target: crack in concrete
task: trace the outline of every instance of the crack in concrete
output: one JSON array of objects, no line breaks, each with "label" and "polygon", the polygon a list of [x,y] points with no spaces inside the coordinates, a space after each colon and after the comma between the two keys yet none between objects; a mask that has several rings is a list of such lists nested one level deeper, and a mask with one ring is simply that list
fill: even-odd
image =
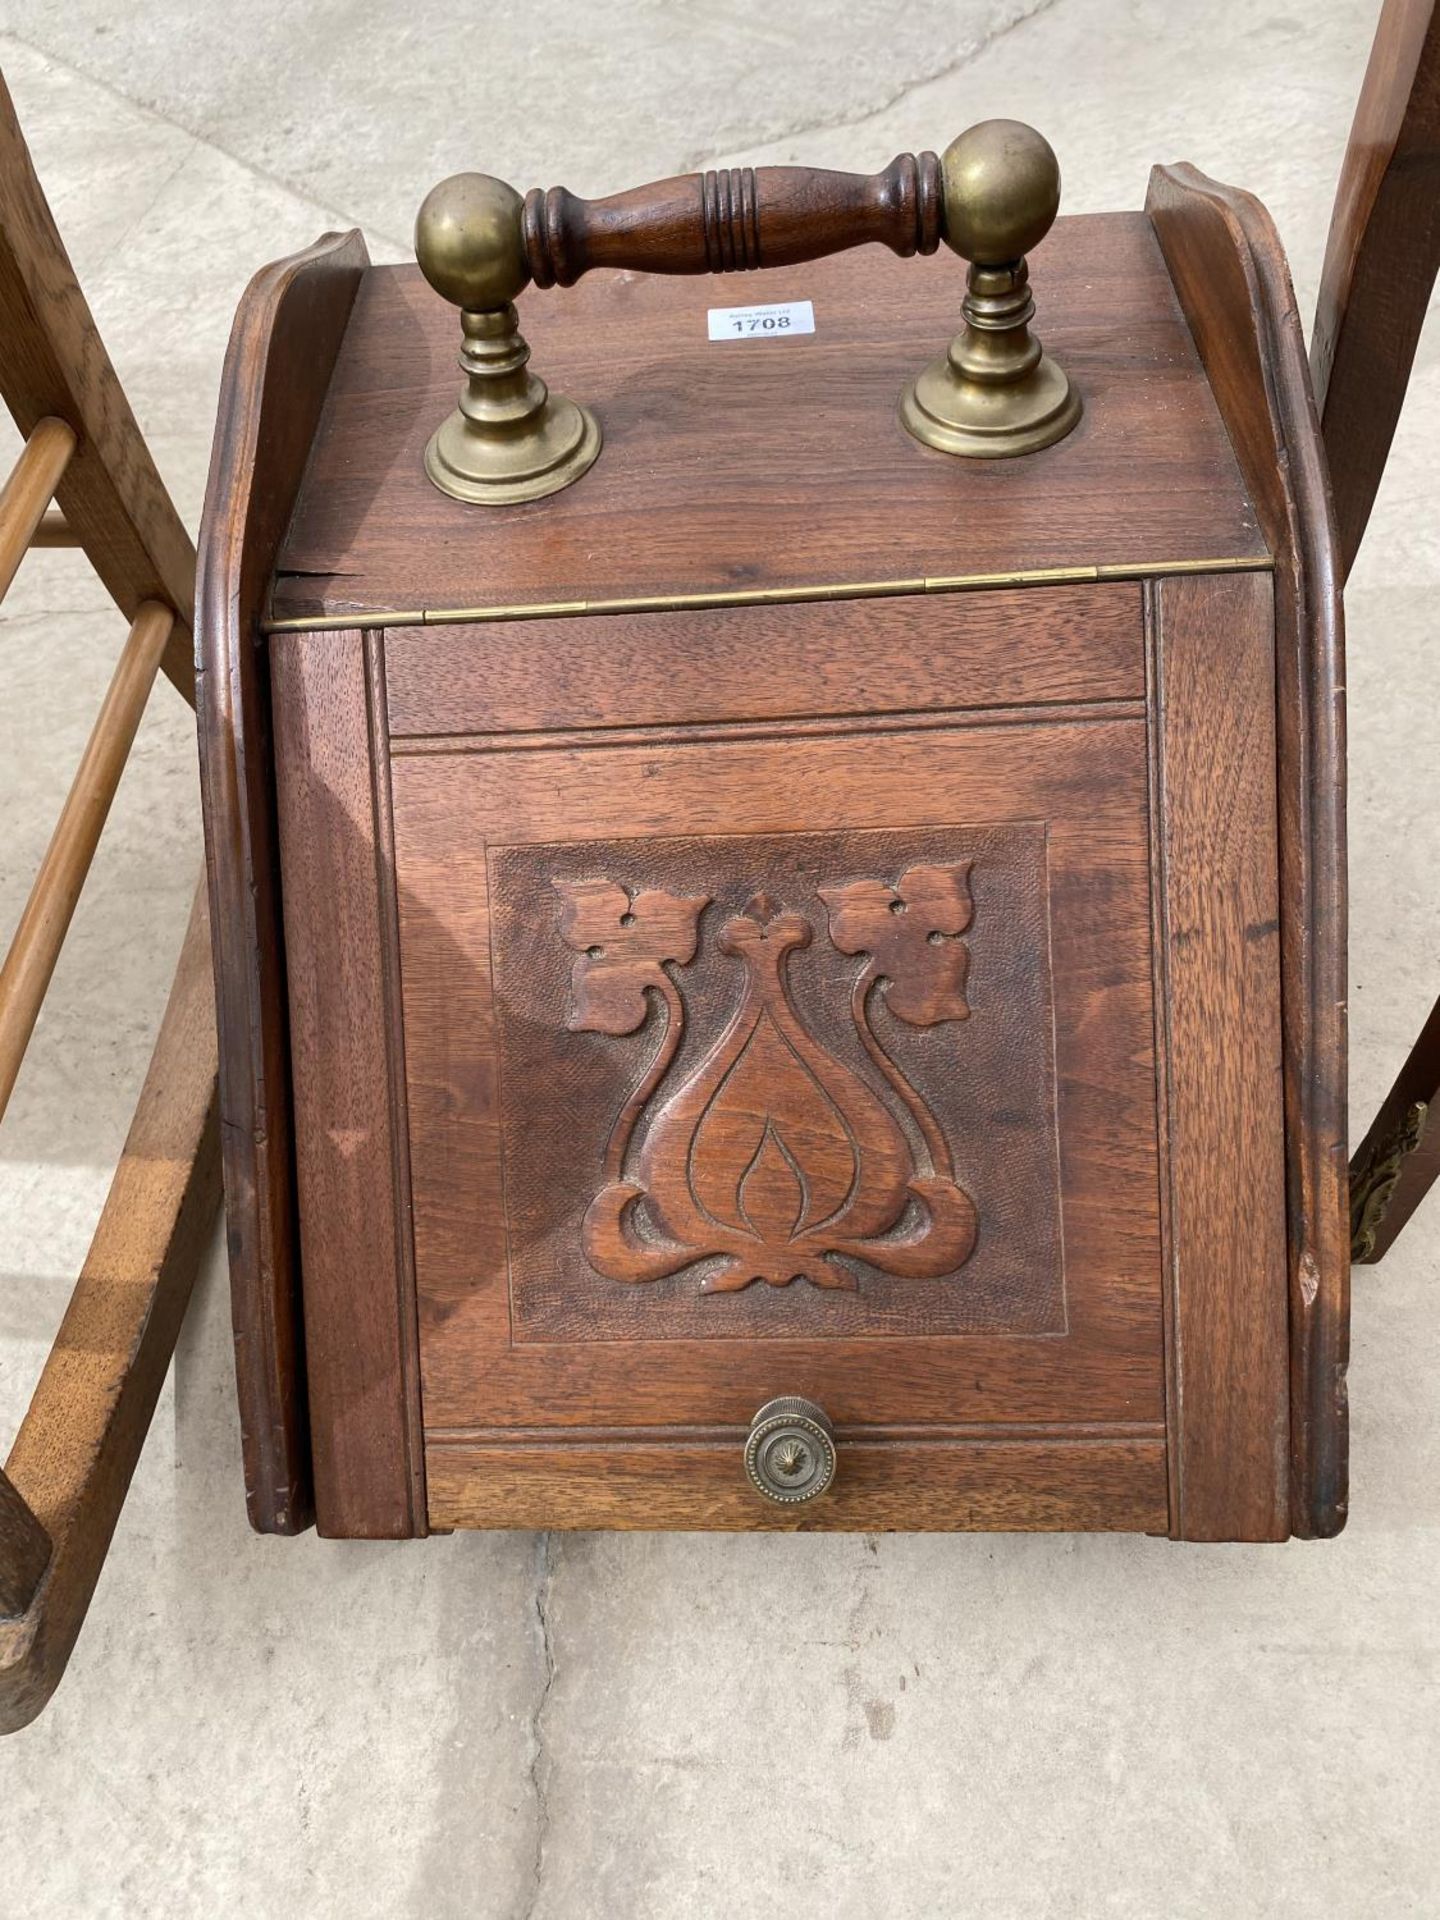
[{"label": "crack in concrete", "polygon": [[[341,208],[316,198],[309,185],[261,166],[221,142],[168,113],[155,104],[138,99],[50,47],[10,31],[1,36],[84,83],[96,87],[133,110],[187,137],[200,147],[222,156],[251,176],[286,193],[326,218],[362,228],[375,242],[409,253],[410,238],[402,239]],[[912,93],[943,80],[978,59],[1013,32],[1052,11],[1061,0],[1036,0],[1036,4],[987,32],[980,40],[931,72],[905,79],[881,102],[852,117],[842,114],[795,122],[744,142],[747,147],[767,146],[808,133],[862,127],[887,112]],[[676,171],[686,172],[704,169],[715,151],[707,147],[682,159]],[[183,159],[175,172],[183,170]]]},{"label": "crack in concrete", "polygon": [[189,163],[193,155],[188,149],[177,161],[148,199],[143,207],[118,235],[112,235],[104,255],[88,278],[94,286],[110,269],[112,264],[122,253],[134,234],[140,230]]},{"label": "crack in concrete", "polygon": [[[0,36],[84,84],[93,87],[142,116],[181,134],[199,147],[221,156],[254,178],[280,190],[311,209],[327,221],[362,228],[375,242],[409,252],[410,239],[400,240],[343,209],[317,198],[308,187],[263,167],[155,105],[132,96],[119,87],[49,47],[8,30]],[[167,189],[193,156],[187,152],[166,184]],[[146,214],[163,195],[163,188]]]},{"label": "crack in concrete", "polygon": [[530,1719],[530,1760],[527,1776],[535,1808],[535,1834],[529,1886],[519,1920],[534,1920],[542,1894],[551,1823],[549,1780],[552,1764],[544,1723],[557,1673],[550,1609],[557,1559],[554,1537],[548,1530],[538,1536],[536,1552],[536,1582],[534,1600],[536,1654],[541,1683]]},{"label": "crack in concrete", "polygon": [[[1036,5],[991,29],[980,40],[930,72],[904,79],[884,100],[856,115],[839,114],[800,121],[745,143],[747,147],[769,146],[807,134],[862,127],[887,113],[912,93],[942,81],[978,60],[1006,37],[1054,10],[1061,0],[1037,0]],[[703,149],[680,162],[679,172],[703,170],[710,162],[714,149]]]}]

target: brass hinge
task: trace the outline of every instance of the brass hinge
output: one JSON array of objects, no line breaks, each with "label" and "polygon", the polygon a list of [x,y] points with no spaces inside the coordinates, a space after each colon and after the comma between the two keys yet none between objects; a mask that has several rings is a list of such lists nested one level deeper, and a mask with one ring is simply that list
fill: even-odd
[{"label": "brass hinge", "polygon": [[1427,1103],[1417,1101],[1408,1107],[1393,1129],[1358,1156],[1350,1171],[1351,1259],[1356,1262],[1367,1261],[1373,1253],[1376,1239],[1399,1183],[1404,1160],[1421,1144],[1428,1113]]}]

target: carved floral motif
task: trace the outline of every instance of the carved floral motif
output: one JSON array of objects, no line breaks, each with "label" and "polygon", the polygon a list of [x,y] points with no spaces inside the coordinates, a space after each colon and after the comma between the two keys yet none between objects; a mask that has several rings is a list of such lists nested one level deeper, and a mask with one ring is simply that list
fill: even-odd
[{"label": "carved floral motif", "polygon": [[[821,891],[836,949],[866,957],[852,988],[851,1010],[863,1048],[913,1122],[920,1149],[885,1097],[811,1034],[789,994],[786,967],[815,937],[808,917],[758,898],[719,929],[717,947],[744,967],[740,998],[724,1032],[678,1087],[660,1094],[682,1038],[686,1009],[670,968],[692,963],[706,897],[629,891],[608,880],[559,883],[562,937],[575,952],[569,1026],[619,1036],[642,1026],[652,992],[664,1002],[667,1023],[649,1065],[618,1117],[606,1151],[604,1184],[587,1211],[582,1236],[587,1257],[600,1274],[625,1282],[651,1281],[723,1255],[700,1282],[704,1291],[733,1291],[760,1279],[778,1287],[800,1277],[825,1288],[856,1288],[853,1260],[901,1278],[934,1278],[955,1271],[971,1253],[977,1231],[974,1205],[954,1180],[949,1151],[935,1117],[872,1030],[871,995],[883,986],[892,1011],[914,1026],[969,1017],[964,992],[968,956],[959,939],[972,913],[967,864],[911,867],[893,887],[872,879]],[[650,1119],[637,1153],[630,1154],[632,1135],[646,1110]]]},{"label": "carved floral motif", "polygon": [[580,953],[572,969],[573,1009],[568,1023],[572,1030],[591,1030],[618,1036],[632,1032],[642,1024],[647,1014],[646,988],[665,989],[664,963],[689,964],[696,950],[698,918],[710,896],[678,896],[662,890],[642,890],[632,897],[624,888],[606,880],[554,883],[562,898],[561,933],[567,944]]},{"label": "carved floral motif", "polygon": [[890,980],[887,1002],[892,1012],[912,1025],[926,1026],[970,1016],[965,994],[970,952],[959,937],[969,927],[973,913],[968,861],[950,866],[914,865],[892,886],[871,878],[818,891],[829,912],[831,940],[842,953],[872,955],[876,976]]}]

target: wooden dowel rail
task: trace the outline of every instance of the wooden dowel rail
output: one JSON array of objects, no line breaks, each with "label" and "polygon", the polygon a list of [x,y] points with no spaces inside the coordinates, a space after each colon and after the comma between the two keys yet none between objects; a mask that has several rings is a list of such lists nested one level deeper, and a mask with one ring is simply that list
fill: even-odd
[{"label": "wooden dowel rail", "polygon": [[82,544],[78,536],[58,509],[51,509],[44,514],[31,541],[32,548],[46,549],[67,548],[79,548]]},{"label": "wooden dowel rail", "polygon": [[0,495],[0,601],[5,597],[22,557],[31,544],[78,442],[72,428],[61,419],[45,416],[34,427]]},{"label": "wooden dowel rail", "polygon": [[176,618],[172,609],[151,600],[138,610],[0,973],[0,1117],[4,1113],[168,639]]}]

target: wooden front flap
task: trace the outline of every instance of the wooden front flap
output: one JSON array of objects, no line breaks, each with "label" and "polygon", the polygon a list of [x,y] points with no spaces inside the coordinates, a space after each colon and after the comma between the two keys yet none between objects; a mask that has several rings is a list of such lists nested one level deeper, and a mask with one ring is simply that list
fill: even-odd
[{"label": "wooden front flap", "polygon": [[[326,1532],[395,1533],[455,1525],[1101,1527],[1262,1539],[1286,1532],[1286,1339],[1269,578],[1249,574],[1138,584],[274,637],[272,652],[307,1340],[319,1523]],[[841,1468],[833,1491],[810,1507],[772,1508],[747,1489],[740,1448],[754,1409],[777,1393],[808,1395],[837,1423]]]}]

